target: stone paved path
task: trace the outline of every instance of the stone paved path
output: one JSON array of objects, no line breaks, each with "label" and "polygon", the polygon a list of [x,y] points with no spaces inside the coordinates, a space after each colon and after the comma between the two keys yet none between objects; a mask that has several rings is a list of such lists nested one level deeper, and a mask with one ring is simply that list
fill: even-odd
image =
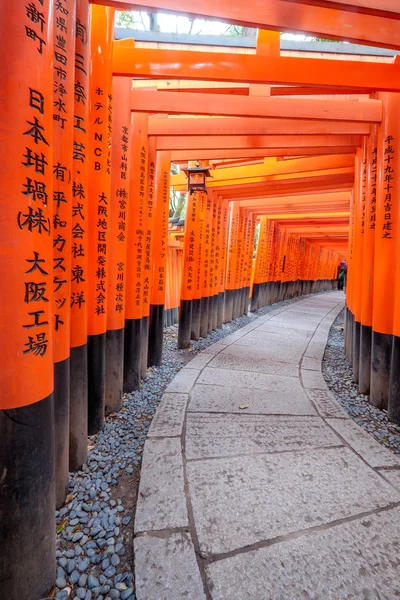
[{"label": "stone paved path", "polygon": [[272,311],[196,356],[176,377],[168,387],[150,429],[144,455],[135,526],[135,565],[137,600],[184,600],[392,599],[400,596],[400,460],[349,419],[330,393],[321,374],[321,364],[329,329],[345,303],[342,292],[330,292]]}]

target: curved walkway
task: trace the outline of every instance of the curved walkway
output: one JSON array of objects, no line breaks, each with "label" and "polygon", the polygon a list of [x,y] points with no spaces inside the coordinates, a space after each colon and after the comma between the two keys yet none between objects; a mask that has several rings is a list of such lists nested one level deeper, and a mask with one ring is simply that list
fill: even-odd
[{"label": "curved walkway", "polygon": [[151,426],[145,447],[135,525],[135,565],[137,600],[253,600],[393,598],[400,595],[400,460],[349,419],[327,388],[321,372],[321,363],[330,327],[345,303],[341,291],[314,296],[270,312],[196,356],[175,378],[168,387]]}]

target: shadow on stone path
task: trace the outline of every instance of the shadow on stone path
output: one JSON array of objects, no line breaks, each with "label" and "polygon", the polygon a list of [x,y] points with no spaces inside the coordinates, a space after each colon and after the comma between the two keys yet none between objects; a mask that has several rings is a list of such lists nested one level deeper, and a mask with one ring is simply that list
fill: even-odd
[{"label": "shadow on stone path", "polygon": [[279,307],[202,352],[183,368],[169,385],[151,425],[145,447],[135,524],[135,559],[137,600],[232,600],[372,598],[393,598],[400,595],[398,549],[400,541],[400,460],[354,423],[332,396],[321,373],[321,363],[331,325],[344,305],[343,292],[333,292],[307,298],[288,307]]}]

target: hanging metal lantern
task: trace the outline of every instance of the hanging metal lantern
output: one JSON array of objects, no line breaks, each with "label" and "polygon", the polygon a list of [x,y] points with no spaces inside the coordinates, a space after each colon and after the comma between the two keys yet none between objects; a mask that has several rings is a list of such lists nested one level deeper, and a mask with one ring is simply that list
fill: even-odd
[{"label": "hanging metal lantern", "polygon": [[183,169],[188,179],[188,190],[190,194],[194,191],[200,191],[207,192],[207,177],[210,177],[209,160],[197,161],[188,161],[188,169]]}]

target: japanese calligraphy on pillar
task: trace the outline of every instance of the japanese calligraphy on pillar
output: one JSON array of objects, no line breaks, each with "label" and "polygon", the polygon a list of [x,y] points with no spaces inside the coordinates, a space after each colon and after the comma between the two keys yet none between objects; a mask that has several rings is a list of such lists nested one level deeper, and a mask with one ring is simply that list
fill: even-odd
[{"label": "japanese calligraphy on pillar", "polygon": [[362,178],[361,201],[361,217],[360,221],[361,229],[361,234],[364,234],[365,229],[366,207],[367,183],[367,161],[364,153],[364,159],[361,166],[362,172]]},{"label": "japanese calligraphy on pillar", "polygon": [[105,333],[107,325],[106,303],[107,295],[107,283],[109,235],[110,194],[111,178],[110,138],[112,129],[112,98],[110,65],[111,59],[111,36],[109,29],[113,27],[113,22],[104,8],[92,5],[91,10],[92,20],[90,45],[91,49],[90,57],[91,61],[90,95],[89,150],[89,217],[90,223],[88,240],[90,259],[88,269],[88,334],[93,335]]},{"label": "japanese calligraphy on pillar", "polygon": [[234,284],[234,289],[238,289],[241,287],[240,283],[241,279],[242,267],[242,253],[244,237],[245,225],[244,221],[245,219],[245,215],[244,210],[240,209],[238,223],[238,230],[236,246],[236,259],[235,263]]},{"label": "japanese calligraphy on pillar", "polygon": [[[53,102],[53,255],[54,311],[54,353],[55,363],[69,357],[70,347],[70,310],[71,228],[73,164],[72,153],[74,127],[85,129],[81,121],[74,117],[75,43],[75,0],[55,0],[54,5],[54,15]],[[73,267],[72,278],[81,276],[78,267]]]},{"label": "japanese calligraphy on pillar", "polygon": [[376,215],[377,193],[377,148],[376,146],[372,149],[371,172],[371,180],[370,203],[369,226],[371,230],[376,230]]},{"label": "japanese calligraphy on pillar", "polygon": [[169,173],[165,169],[162,174],[162,207],[161,230],[161,248],[160,259],[161,263],[158,268],[157,283],[158,292],[165,293],[166,277],[165,266],[167,246],[168,226],[169,188]]},{"label": "japanese calligraphy on pillar", "polygon": [[265,276],[266,255],[267,247],[267,218],[264,216],[262,216],[258,225],[258,243],[257,248],[255,270],[254,279],[254,283],[260,284],[266,281]]},{"label": "japanese calligraphy on pillar", "polygon": [[209,295],[211,296],[215,294],[214,285],[215,261],[216,232],[217,224],[217,199],[214,195],[212,198],[212,216],[210,234],[210,250],[209,273]]},{"label": "japanese calligraphy on pillar", "polygon": [[126,270],[128,226],[127,222],[129,206],[129,163],[130,141],[130,98],[131,82],[126,78],[113,77],[113,95],[114,100],[112,130],[114,134],[112,138],[111,179],[110,207],[108,269],[107,330],[114,330],[123,329],[125,322],[125,314]]},{"label": "japanese calligraphy on pillar", "polygon": [[203,291],[203,297],[207,297],[209,294],[209,274],[210,264],[211,242],[212,214],[212,202],[211,197],[207,194],[206,201],[206,210],[204,230],[203,241],[203,253],[202,257],[203,269],[202,285]]},{"label": "japanese calligraphy on pillar", "polygon": [[229,230],[227,270],[226,288],[231,290],[235,288],[236,264],[237,258],[237,246],[239,223],[239,208],[236,203],[232,203],[230,217],[230,226]]},{"label": "japanese calligraphy on pillar", "polygon": [[145,138],[140,148],[138,181],[139,185],[138,193],[139,201],[137,207],[138,212],[137,219],[137,228],[135,232],[136,262],[136,278],[135,301],[135,306],[140,307],[142,317],[144,273],[145,249],[145,238],[146,234],[145,227],[146,210],[145,201],[147,182],[147,153],[148,155],[147,139]]},{"label": "japanese calligraphy on pillar", "polygon": [[196,213],[200,198],[198,192],[188,193],[186,212],[184,239],[184,254],[183,273],[181,291],[181,300],[190,300],[194,298],[195,276],[195,263],[196,259],[195,252],[195,247],[198,242],[197,237],[197,231],[198,225]]},{"label": "japanese calligraphy on pillar", "polygon": [[[25,91],[25,104],[28,109],[27,114],[28,118],[23,127],[25,148],[20,159],[27,172],[22,182],[21,192],[27,207],[18,212],[17,221],[19,229],[28,232],[38,238],[50,236],[52,207],[50,205],[52,188],[49,176],[51,172],[51,149],[52,133],[48,123],[51,111],[49,90],[32,88],[27,85]],[[22,349],[23,354],[39,358],[46,357],[50,337],[51,305],[52,292],[50,288],[52,271],[51,256],[40,249],[44,242],[37,239],[37,250],[27,257],[20,276],[25,278],[24,284],[23,299],[26,306],[22,327],[25,332],[26,343]],[[44,61],[44,46],[48,45],[47,32],[47,16],[42,10],[42,2],[30,2],[26,9],[25,32],[40,56],[36,60]],[[28,46],[26,51],[33,51]]]},{"label": "japanese calligraphy on pillar", "polygon": [[10,11],[4,7],[2,18],[7,21],[3,28],[0,43],[3,58],[2,83],[0,87],[1,153],[0,169],[2,250],[2,277],[3,293],[0,299],[0,309],[2,320],[3,349],[0,353],[2,358],[0,408],[5,409],[28,405],[46,398],[53,390],[53,304],[52,203],[52,74],[48,67],[52,62],[52,30],[50,1],[32,0],[25,3],[14,3]]},{"label": "japanese calligraphy on pillar", "polygon": [[384,215],[383,217],[384,221],[382,225],[382,239],[393,239],[393,230],[394,220],[392,213],[394,199],[393,192],[395,176],[395,170],[394,166],[395,156],[395,138],[389,134],[384,141],[384,170],[382,179],[383,183],[384,200],[383,207]]},{"label": "japanese calligraphy on pillar", "polygon": [[170,159],[171,153],[168,151],[158,151],[156,158],[155,181],[155,202],[153,222],[152,258],[153,268],[153,280],[151,290],[151,305],[164,305],[165,300],[166,272],[166,265],[168,234],[169,201],[170,195]]},{"label": "japanese calligraphy on pillar", "polygon": [[[131,165],[129,190],[131,208],[129,216],[128,238],[127,297],[126,318],[131,319],[139,319],[143,317],[145,274],[146,261],[150,262],[150,253],[146,256],[146,238],[147,211],[151,211],[149,222],[152,220],[153,198],[151,208],[146,204],[147,188],[148,154],[147,115],[143,113],[133,113],[131,121]],[[148,292],[149,286],[147,282],[146,287]]]},{"label": "japanese calligraphy on pillar", "polygon": [[153,138],[149,141],[147,168],[148,175],[147,188],[147,198],[145,204],[145,219],[144,217],[145,231],[144,260],[143,273],[143,312],[144,316],[148,316],[150,303],[150,293],[152,278],[152,238],[154,214],[155,190],[155,156],[156,152],[155,147],[156,140]]},{"label": "japanese calligraphy on pillar", "polygon": [[221,266],[220,271],[219,290],[222,294],[225,290],[226,265],[227,257],[227,245],[228,223],[228,200],[223,198],[222,203],[222,220],[221,243]]},{"label": "japanese calligraphy on pillar", "polygon": [[215,252],[214,256],[215,264],[213,282],[214,293],[217,294],[219,293],[219,282],[221,263],[221,246],[222,224],[222,198],[219,197],[217,200],[217,210],[216,229]]},{"label": "japanese calligraphy on pillar", "polygon": [[[96,271],[95,302],[94,311],[97,316],[105,313],[105,300],[107,269],[107,235],[109,211],[109,199],[106,193],[105,185],[105,179],[100,172],[98,182],[101,184],[99,189],[96,189],[96,209],[95,213],[97,217],[93,226],[95,232],[97,244],[96,261]],[[108,116],[107,96],[105,87],[97,87],[94,92],[97,98],[94,104],[95,111],[91,117],[93,120],[93,131],[91,140],[93,147],[93,154],[92,159],[95,171],[103,172],[108,170],[108,139],[105,135],[103,124],[107,122]],[[93,172],[92,176],[95,181],[96,173]]]},{"label": "japanese calligraphy on pillar", "polygon": [[76,11],[75,50],[74,107],[73,152],[72,151],[73,165],[71,230],[71,274],[70,289],[71,347],[78,347],[86,344],[87,334],[87,308],[88,260],[88,144],[89,110],[89,83],[88,79],[89,59],[89,6],[87,0],[77,0]]},{"label": "japanese calligraphy on pillar", "polygon": [[204,243],[203,245],[206,214],[206,210],[207,194],[204,192],[198,192],[198,205],[197,209],[198,229],[198,239],[196,255],[195,284],[193,298],[198,300],[201,299],[203,290],[202,285],[202,268],[204,249]]}]

